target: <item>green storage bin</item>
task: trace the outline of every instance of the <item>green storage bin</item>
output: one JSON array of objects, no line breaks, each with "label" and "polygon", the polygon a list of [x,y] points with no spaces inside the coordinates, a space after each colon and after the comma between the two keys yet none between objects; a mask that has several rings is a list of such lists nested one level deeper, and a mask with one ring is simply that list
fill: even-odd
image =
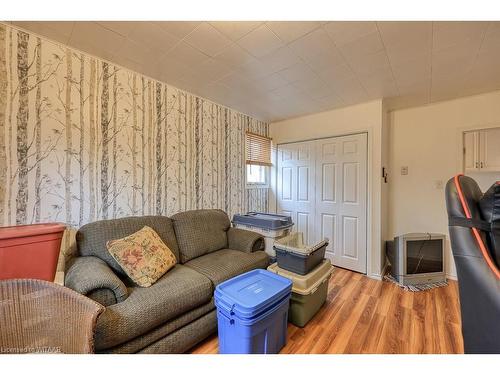
[{"label": "green storage bin", "polygon": [[328,282],[333,272],[333,267],[328,259],[324,259],[320,265],[319,265],[306,275],[301,275],[282,269],[275,263],[268,267],[268,271],[273,272],[284,277],[288,278],[293,281],[292,293],[288,315],[288,320],[296,326],[303,327],[312,319],[322,306],[326,300],[328,289]]}]

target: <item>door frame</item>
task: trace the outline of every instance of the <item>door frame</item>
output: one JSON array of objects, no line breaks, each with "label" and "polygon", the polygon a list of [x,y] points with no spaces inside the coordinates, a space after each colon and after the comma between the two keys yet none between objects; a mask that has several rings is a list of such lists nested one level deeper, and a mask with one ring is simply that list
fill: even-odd
[{"label": "door frame", "polygon": [[278,176],[277,171],[277,164],[278,160],[277,156],[278,152],[278,147],[281,145],[326,139],[335,138],[353,135],[367,134],[367,164],[366,217],[366,276],[373,278],[380,279],[380,275],[376,275],[372,273],[373,255],[371,249],[373,248],[372,244],[374,243],[373,232],[373,219],[371,214],[373,211],[373,203],[372,199],[373,191],[373,172],[372,168],[373,158],[373,129],[369,128],[366,128],[355,131],[346,133],[344,132],[335,132],[331,135],[320,137],[309,138],[285,142],[281,142],[272,146],[272,163],[270,183],[271,191],[274,192],[274,197],[270,197],[269,202],[272,202],[274,206],[270,211],[276,212],[278,204],[277,189],[277,180]]}]

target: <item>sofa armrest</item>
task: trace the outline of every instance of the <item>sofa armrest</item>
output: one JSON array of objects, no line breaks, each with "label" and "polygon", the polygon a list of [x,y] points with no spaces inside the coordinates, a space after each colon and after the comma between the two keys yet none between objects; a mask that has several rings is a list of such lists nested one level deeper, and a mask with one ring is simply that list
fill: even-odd
[{"label": "sofa armrest", "polygon": [[[102,293],[104,291],[111,292],[117,303],[124,301],[128,296],[128,292],[125,285],[104,261],[96,257],[90,256],[76,257],[66,273],[64,285],[82,294],[90,297],[95,296],[98,291]],[[108,302],[105,304],[109,306],[111,303],[107,297]],[[101,303],[103,301],[96,301]]]},{"label": "sofa armrest", "polygon": [[228,241],[228,247],[231,249],[237,250],[249,253],[260,250],[264,250],[265,246],[265,242],[263,236],[257,233],[250,231],[232,227],[227,231]]}]

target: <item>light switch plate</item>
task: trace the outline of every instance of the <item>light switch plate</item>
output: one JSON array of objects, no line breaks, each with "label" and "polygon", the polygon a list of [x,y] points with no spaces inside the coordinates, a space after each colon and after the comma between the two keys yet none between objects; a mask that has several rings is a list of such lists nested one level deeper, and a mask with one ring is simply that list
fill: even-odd
[{"label": "light switch plate", "polygon": [[408,166],[402,166],[401,169],[401,175],[408,175]]}]

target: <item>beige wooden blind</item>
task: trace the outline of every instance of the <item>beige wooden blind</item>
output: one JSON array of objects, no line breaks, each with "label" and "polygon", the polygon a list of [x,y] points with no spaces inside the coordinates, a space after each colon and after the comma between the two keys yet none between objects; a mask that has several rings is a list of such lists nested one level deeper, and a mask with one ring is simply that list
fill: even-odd
[{"label": "beige wooden blind", "polygon": [[246,164],[259,165],[267,166],[271,166],[271,138],[270,138],[253,133],[247,131],[246,136]]}]

